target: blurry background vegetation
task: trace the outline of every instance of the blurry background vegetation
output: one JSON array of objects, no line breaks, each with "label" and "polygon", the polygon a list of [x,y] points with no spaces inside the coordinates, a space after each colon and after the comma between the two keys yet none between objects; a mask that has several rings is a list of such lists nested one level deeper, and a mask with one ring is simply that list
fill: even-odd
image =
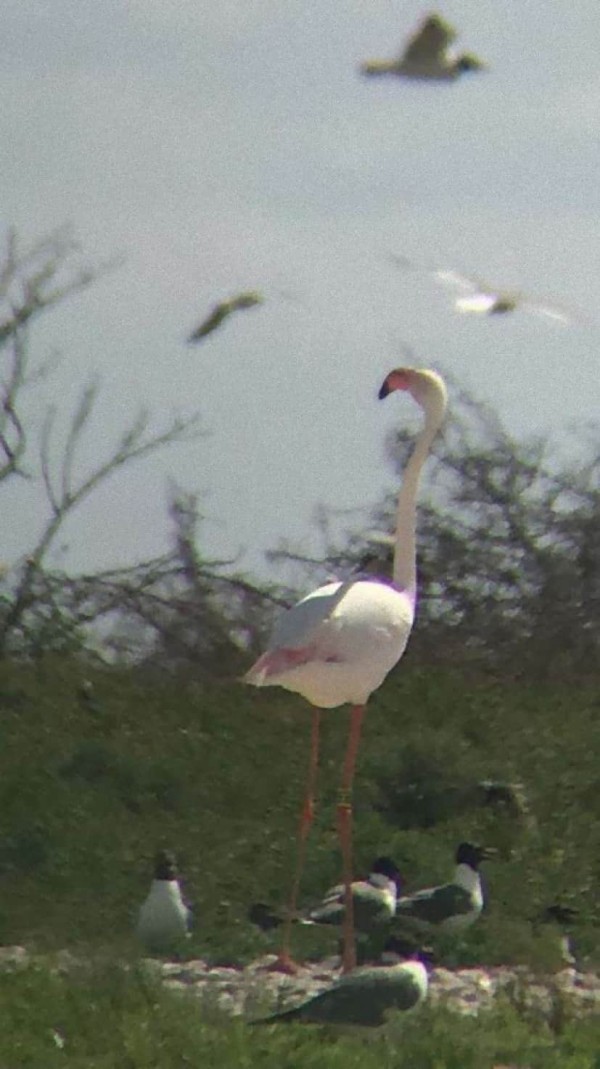
[{"label": "blurry background vegetation", "polygon": [[[208,560],[202,554],[201,504],[179,487],[173,488],[168,519],[172,532],[170,553],[111,572],[69,576],[48,563],[64,519],[97,485],[153,452],[201,433],[197,416],[154,431],[148,415],[137,416],[112,451],[77,482],[77,452],[95,404],[95,388],[84,385],[76,413],[41,412],[38,428],[25,425],[20,401],[51,369],[29,361],[28,322],[91,282],[99,269],[83,268],[72,235],[60,230],[32,248],[22,249],[13,235],[0,270],[0,402],[0,480],[35,478],[48,501],[48,523],[22,559],[6,563],[0,578],[0,942],[45,949],[69,946],[128,949],[135,911],[149,884],[152,854],[162,845],[176,850],[197,919],[190,952],[218,961],[243,960],[272,946],[246,919],[247,904],[259,898],[279,903],[287,894],[308,744],[308,706],[292,694],[244,689],[238,678],[265,641],[274,613],[329,575],[374,570],[385,575],[396,490],[361,515],[342,520],[323,507],[316,532],[323,546],[317,559],[300,546],[280,545],[271,552],[272,583],[242,573],[235,562]],[[397,858],[409,890],[447,878],[458,841],[469,837],[499,847],[502,859],[486,867],[487,913],[460,945],[447,948],[445,961],[558,964],[555,941],[537,917],[554,900],[579,908],[578,941],[582,955],[593,957],[600,923],[596,910],[600,841],[600,705],[598,671],[600,568],[598,435],[588,428],[575,461],[559,458],[548,441],[512,441],[494,416],[452,384],[451,416],[430,463],[419,514],[420,608],[408,653],[369,705],[356,788],[356,869],[361,872],[382,851]],[[334,811],[348,711],[336,710],[325,716],[319,809],[311,838],[303,894],[313,896],[340,877]],[[411,442],[400,434],[390,444],[390,487],[397,483]],[[312,932],[299,934],[310,954],[330,951],[336,939]],[[512,794],[484,786],[517,784]]]}]

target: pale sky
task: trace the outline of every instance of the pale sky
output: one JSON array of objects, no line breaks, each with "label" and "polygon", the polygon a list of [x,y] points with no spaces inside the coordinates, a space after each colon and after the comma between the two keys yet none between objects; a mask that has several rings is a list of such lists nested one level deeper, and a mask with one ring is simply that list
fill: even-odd
[{"label": "pale sky", "polygon": [[[446,86],[360,78],[356,67],[365,58],[393,56],[426,10],[414,0],[332,0],[327,4],[295,0],[4,0],[0,114],[2,222],[31,240],[70,220],[91,259],[123,254],[126,265],[39,322],[30,335],[32,357],[62,352],[60,369],[29,406],[34,423],[45,398],[57,399],[66,413],[84,381],[98,375],[104,387],[86,458],[100,457],[141,404],[153,410],[155,424],[199,408],[210,436],[114,479],[82,508],[66,529],[59,564],[72,570],[125,563],[164,550],[167,538],[166,485],[169,478],[200,495],[207,519],[201,548],[212,555],[242,552],[241,566],[254,567],[280,536],[297,542],[308,538],[315,504],[346,508],[373,504],[394,479],[385,461],[384,438],[393,425],[416,426],[410,400],[397,395],[381,406],[375,396],[386,371],[406,361],[401,345],[411,345],[419,364],[444,368],[495,409],[514,435],[550,431],[566,445],[574,423],[596,417],[600,401],[598,284],[600,277],[600,11],[596,0],[451,0],[438,10],[460,30],[459,45],[489,61],[490,71]],[[566,327],[519,312],[507,317],[462,317],[453,311],[451,294],[389,265],[390,251],[586,308],[591,321]],[[11,560],[31,548],[45,507],[35,486],[13,483],[4,491],[0,559]],[[197,348],[187,348],[184,338],[217,300],[243,289],[259,289],[266,304],[235,316]]]}]

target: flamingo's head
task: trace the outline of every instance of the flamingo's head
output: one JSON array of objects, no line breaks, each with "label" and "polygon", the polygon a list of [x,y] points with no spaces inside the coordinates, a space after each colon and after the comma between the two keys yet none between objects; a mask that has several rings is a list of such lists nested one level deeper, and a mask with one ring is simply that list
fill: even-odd
[{"label": "flamingo's head", "polygon": [[432,370],[407,367],[401,367],[393,370],[387,375],[379,391],[378,398],[383,399],[396,390],[408,391],[425,412],[427,421],[437,425],[441,422],[445,411],[447,400],[447,393],[444,381],[439,374]]}]

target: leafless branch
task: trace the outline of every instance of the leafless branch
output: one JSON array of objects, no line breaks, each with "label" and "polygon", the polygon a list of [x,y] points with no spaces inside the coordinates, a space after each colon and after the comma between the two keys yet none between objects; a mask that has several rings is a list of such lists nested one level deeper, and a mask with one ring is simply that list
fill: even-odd
[{"label": "leafless branch", "polygon": [[28,246],[21,246],[13,229],[8,232],[6,240],[6,250],[0,273],[0,347],[43,311],[61,302],[69,296],[87,288],[102,275],[115,268],[120,261],[114,260],[92,266],[81,262],[81,250],[69,226],[63,226],[42,239]]},{"label": "leafless branch", "polygon": [[126,429],[116,447],[108,457],[77,484],[72,481],[72,468],[78,444],[92,414],[95,392],[86,387],[76,409],[67,434],[67,449],[63,456],[59,481],[61,489],[57,490],[52,478],[51,433],[55,415],[50,412],[45,422],[40,462],[43,480],[51,507],[51,516],[43,529],[35,547],[26,560],[10,608],[0,622],[0,654],[4,651],[10,632],[17,626],[28,606],[36,579],[41,574],[43,562],[66,518],[79,505],[104,481],[124,466],[149,456],[167,446],[197,439],[201,433],[200,418],[197,414],[185,419],[175,418],[164,430],[154,433],[147,432],[147,418],[141,415]]},{"label": "leafless branch", "polygon": [[26,451],[27,441],[25,430],[17,410],[17,406],[26,371],[26,351],[21,333],[17,332],[12,340],[11,355],[3,380],[0,384],[0,447],[5,459],[0,461],[0,482],[15,474],[26,475],[19,465]]},{"label": "leafless branch", "polygon": [[54,406],[49,406],[46,412],[42,427],[40,445],[40,469],[47,496],[54,516],[58,514],[60,505],[53,489],[50,461],[51,453],[51,444],[52,432],[56,415],[56,410]]}]

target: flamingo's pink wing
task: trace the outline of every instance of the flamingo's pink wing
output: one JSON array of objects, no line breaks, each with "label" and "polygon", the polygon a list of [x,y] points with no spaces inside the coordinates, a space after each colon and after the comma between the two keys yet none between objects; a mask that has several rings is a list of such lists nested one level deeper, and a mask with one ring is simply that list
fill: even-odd
[{"label": "flamingo's pink wing", "polygon": [[282,674],[289,670],[311,661],[314,656],[314,649],[310,647],[292,648],[279,647],[263,654],[248,671],[243,678],[244,682],[259,685],[270,677]]}]

